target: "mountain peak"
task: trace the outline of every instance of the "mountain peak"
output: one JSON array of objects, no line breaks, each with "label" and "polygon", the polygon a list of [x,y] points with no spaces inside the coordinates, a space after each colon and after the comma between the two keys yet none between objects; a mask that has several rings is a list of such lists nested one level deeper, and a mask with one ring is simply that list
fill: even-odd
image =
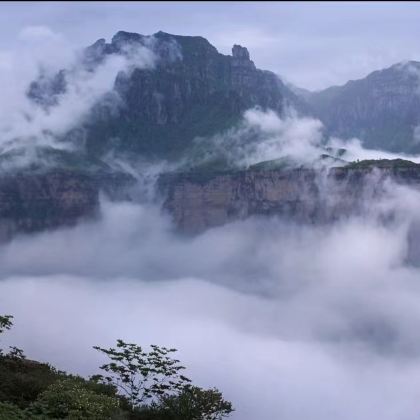
[{"label": "mountain peak", "polygon": [[243,47],[240,45],[235,44],[232,48],[232,57],[244,60],[250,60],[250,56],[248,51],[246,47]]},{"label": "mountain peak", "polygon": [[111,44],[116,45],[121,45],[121,43],[132,42],[141,42],[144,40],[145,36],[137,33],[122,31],[118,31],[113,37],[111,41]]}]

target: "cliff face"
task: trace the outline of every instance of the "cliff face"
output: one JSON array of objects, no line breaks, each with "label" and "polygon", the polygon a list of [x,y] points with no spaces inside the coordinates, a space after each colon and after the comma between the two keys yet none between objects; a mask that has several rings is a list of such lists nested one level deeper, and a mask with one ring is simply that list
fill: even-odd
[{"label": "cliff face", "polygon": [[420,149],[419,137],[420,113],[420,62],[411,61],[394,65],[389,68],[373,72],[363,79],[350,81],[343,86],[331,87],[322,91],[302,95],[312,107],[314,114],[320,118],[331,134],[344,138],[358,137],[366,147],[405,153],[418,153]]},{"label": "cliff face", "polygon": [[[420,189],[420,165],[413,164],[407,167],[343,167],[326,170],[304,169],[249,170],[219,173],[183,173],[162,175],[159,180],[159,188],[164,197],[163,209],[172,215],[175,225],[183,232],[198,233],[208,228],[247,218],[251,216],[278,216],[300,223],[330,223],[341,218],[369,212],[373,203],[387,193],[387,182],[390,181]],[[26,172],[6,175],[0,178],[0,241],[11,239],[17,233],[29,233],[73,225],[82,220],[98,218],[99,213],[99,199],[101,192],[113,200],[130,200],[130,188],[136,183],[132,177],[122,174],[98,174],[52,169],[38,174]]]},{"label": "cliff face", "polygon": [[[58,169],[36,173],[4,174],[0,176],[0,237],[7,238],[18,232],[32,232],[76,223],[81,218],[94,216],[98,210],[100,189],[115,197],[124,198],[124,187],[133,180],[128,176],[111,175],[112,169],[103,162],[111,156],[136,162],[162,159],[183,162],[192,154],[203,155],[203,142],[193,141],[201,137],[208,138],[233,126],[240,120],[245,110],[255,107],[273,110],[281,116],[290,105],[303,115],[309,115],[311,107],[326,125],[330,133],[345,137],[357,136],[364,140],[366,145],[390,150],[419,151],[420,143],[412,140],[417,126],[420,122],[420,96],[418,92],[420,64],[414,62],[373,73],[364,79],[316,93],[304,92],[288,87],[275,74],[256,68],[247,49],[239,45],[233,46],[231,55],[220,54],[205,38],[194,36],[180,36],[159,32],[151,36],[118,31],[109,44],[102,38],[85,50],[79,64],[86,72],[93,72],[110,57],[129,58],[135,52],[146,50],[154,56],[154,67],[134,64],[116,76],[112,90],[99,100],[77,127],[58,140],[68,140],[79,152],[50,151],[39,160],[52,160]],[[172,213],[176,224],[184,231],[197,232],[206,228],[255,215],[280,215],[301,222],[325,222],[366,210],[371,200],[384,193],[386,179],[413,185],[420,184],[418,167],[398,168],[378,168],[350,167],[319,171],[308,169],[271,170],[265,169],[218,173],[190,173],[162,176],[160,185],[165,195],[164,208]],[[35,104],[48,110],[57,105],[71,82],[71,69],[64,69],[52,77],[43,75],[28,88],[28,95]],[[211,169],[227,167],[224,161],[218,166],[217,158]],[[10,157],[4,154],[0,158],[8,162]],[[202,171],[210,170],[203,164]]]},{"label": "cliff face", "polygon": [[103,175],[99,177],[72,171],[56,170],[50,170],[41,174],[25,173],[10,174],[0,177],[0,241],[8,240],[17,233],[29,233],[66,226],[74,226],[79,220],[97,217],[99,209],[99,197],[101,190],[111,198],[122,198],[119,194],[121,186],[129,184],[129,178],[121,175]]},{"label": "cliff face", "polygon": [[[88,155],[99,157],[110,150],[157,158],[178,158],[184,154],[196,136],[210,136],[230,127],[240,120],[243,111],[256,106],[282,113],[289,104],[298,110],[308,107],[273,73],[257,69],[246,48],[234,44],[231,55],[223,55],[204,38],[197,36],[179,36],[161,32],[148,36],[120,31],[115,35],[110,43],[99,40],[85,51],[84,65],[93,69],[108,57],[121,55],[126,56],[134,51],[146,48],[154,53],[154,67],[143,68],[135,65],[128,71],[122,71],[117,75],[112,93],[119,101],[100,101],[95,107],[83,127]],[[45,105],[51,102],[50,93],[62,89],[63,79],[58,76],[48,83],[42,80],[32,86],[30,94],[38,103],[46,91]]]},{"label": "cliff face", "polygon": [[259,171],[245,171],[234,173],[216,174],[203,176],[198,174],[182,174],[167,176],[161,179],[161,189],[168,195],[163,207],[172,214],[175,223],[182,231],[194,233],[219,225],[253,216],[281,216],[300,223],[326,223],[354,214],[369,211],[372,202],[385,194],[386,182],[390,180],[406,185],[420,187],[420,168],[333,168],[329,170],[321,171],[306,169]]},{"label": "cliff face", "polygon": [[[38,168],[42,172],[25,170],[19,173],[2,171],[0,178],[0,238],[8,239],[18,232],[34,232],[57,227],[72,225],[82,218],[94,217],[98,210],[100,189],[113,196],[123,190],[112,186],[130,184],[129,176],[124,179],[117,175],[110,181],[112,170],[102,161],[112,155],[136,161],[140,158],[177,159],[185,157],[196,136],[209,136],[232,126],[241,118],[243,111],[255,106],[274,110],[281,114],[287,106],[304,107],[303,102],[287,88],[274,73],[257,69],[246,48],[234,44],[231,55],[222,55],[204,38],[196,36],[180,36],[159,32],[150,37],[121,31],[115,35],[110,43],[100,39],[84,51],[74,68],[63,69],[55,75],[43,74],[28,87],[27,94],[34,104],[48,111],[58,105],[67,91],[71,91],[78,69],[88,73],[95,72],[108,58],[123,57],[132,64],[116,75],[112,90],[98,100],[86,116],[69,132],[56,140],[69,142],[78,151],[38,150],[39,161],[53,162],[54,169]],[[154,65],[145,66],[136,60],[138,54],[146,51]],[[10,163],[13,157],[4,152],[1,162]],[[109,172],[104,175],[103,168]]]}]

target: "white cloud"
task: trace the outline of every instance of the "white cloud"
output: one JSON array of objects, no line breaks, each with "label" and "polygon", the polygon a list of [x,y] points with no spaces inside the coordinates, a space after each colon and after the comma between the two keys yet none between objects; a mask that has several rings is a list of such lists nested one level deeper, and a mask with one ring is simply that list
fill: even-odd
[{"label": "white cloud", "polygon": [[[0,312],[15,314],[16,327],[4,337],[8,343],[23,347],[30,357],[55,363],[57,367],[84,374],[94,373],[100,362],[91,345],[111,345],[117,338],[179,347],[181,360],[189,367],[189,374],[200,386],[218,386],[237,408],[234,418],[244,420],[355,420],[413,420],[418,418],[420,380],[419,353],[420,296],[418,258],[420,254],[418,237],[420,192],[388,183],[382,200],[373,200],[368,190],[363,214],[324,226],[295,225],[290,220],[252,219],[216,228],[194,237],[177,236],[168,217],[154,206],[103,202],[101,220],[38,235],[21,236],[0,248]],[[80,122],[97,99],[109,90],[118,72],[137,66],[153,66],[155,57],[146,50],[137,50],[132,58],[110,57],[93,74],[79,69],[70,75],[70,87],[54,109],[46,111],[29,104],[24,93],[41,68],[50,73],[78,62],[76,51],[65,38],[45,26],[33,26],[22,30],[17,48],[0,51],[0,137],[2,147],[14,147],[13,138],[23,138],[25,147],[33,143],[58,145],[44,133],[60,134]],[[280,119],[276,114],[253,109],[246,112],[241,127],[210,139],[216,152],[227,153],[232,161],[246,165],[287,156],[304,163],[314,161],[323,150],[322,124],[316,119],[298,117],[291,112]],[[293,60],[287,72],[313,85],[319,82],[318,74],[328,68],[328,77],[335,81],[353,73],[356,61],[365,56],[356,44],[348,58],[339,55],[340,66],[332,65],[331,50],[342,49],[342,38],[328,42],[327,35],[313,40],[304,32],[283,48]],[[408,157],[363,149],[358,140],[330,139],[326,145],[347,148],[346,159]],[[259,35],[251,47],[256,49],[277,39],[255,28],[246,33],[234,28],[241,37]],[[289,60],[269,51],[267,55],[282,68]],[[144,176],[153,182],[162,167],[151,167]],[[310,57],[302,39],[319,49]],[[258,142],[242,143],[256,132],[260,135]],[[301,66],[317,57],[319,66]],[[137,174],[126,162],[113,162]],[[333,202],[343,198],[325,190]],[[418,155],[409,159],[420,162]],[[366,69],[374,64],[367,60]]]},{"label": "white cloud", "polygon": [[[81,124],[95,103],[107,93],[112,90],[117,74],[122,71],[130,72],[132,68],[150,68],[154,66],[156,58],[152,51],[144,47],[133,48],[124,55],[114,55],[107,57],[93,72],[86,69],[80,64],[80,52],[66,40],[45,27],[34,27],[23,30],[21,47],[0,52],[0,88],[4,94],[0,103],[0,151],[3,153],[15,150],[24,150],[25,154],[20,163],[24,165],[36,158],[35,148],[39,146],[48,146],[61,149],[73,146],[58,142],[57,138],[71,129]],[[29,85],[41,75],[51,79],[61,69],[68,70],[66,76],[67,87],[65,92],[57,95],[57,104],[46,109],[30,100],[27,95]]]},{"label": "white cloud", "polygon": [[[144,344],[152,343],[174,346],[180,350],[179,357],[188,368],[188,373],[200,386],[218,386],[238,409],[232,419],[260,419],[313,420],[368,420],[379,417],[388,420],[415,420],[420,408],[416,392],[420,384],[418,326],[420,321],[418,269],[407,263],[409,225],[419,219],[420,193],[391,185],[382,203],[371,202],[371,211],[361,218],[354,218],[327,226],[296,226],[286,221],[250,220],[214,229],[190,239],[175,235],[169,222],[156,208],[129,204],[104,204],[102,221],[50,233],[18,238],[0,249],[2,276],[0,283],[0,311],[15,314],[16,326],[5,337],[8,343],[24,347],[30,357],[50,361],[59,367],[87,375],[94,373],[102,360],[90,346],[112,344],[118,337]],[[389,224],[381,224],[379,215],[384,207],[391,207],[398,216]]]},{"label": "white cloud", "polygon": [[29,42],[34,41],[38,42],[39,41],[44,41],[49,39],[58,40],[62,41],[62,36],[56,33],[46,26],[29,26],[22,29],[18,35],[18,39]]}]

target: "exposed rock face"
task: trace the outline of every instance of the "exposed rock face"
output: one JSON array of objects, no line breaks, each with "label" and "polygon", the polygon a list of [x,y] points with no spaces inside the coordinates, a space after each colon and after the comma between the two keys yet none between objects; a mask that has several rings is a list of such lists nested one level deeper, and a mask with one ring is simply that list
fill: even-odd
[{"label": "exposed rock face", "polygon": [[322,91],[303,95],[313,109],[314,114],[322,120],[331,134],[345,138],[357,137],[362,140],[366,147],[387,150],[395,152],[416,153],[420,152],[420,120],[420,62],[411,61],[394,65],[389,68],[371,73],[364,79],[350,81],[343,86],[335,86]]},{"label": "exposed rock face", "polygon": [[[104,189],[114,196],[118,189],[109,192],[115,180],[109,182],[110,173],[103,174],[102,158],[109,154],[127,157],[135,161],[141,156],[170,159],[184,157],[195,137],[212,135],[235,124],[246,109],[256,106],[281,113],[289,103],[298,108],[303,104],[282,82],[275,74],[257,69],[245,47],[234,45],[231,56],[221,54],[205,38],[193,36],[180,36],[159,32],[151,36],[120,31],[115,35],[109,44],[102,38],[85,50],[80,59],[72,68],[63,69],[54,76],[43,74],[28,87],[27,96],[46,111],[56,106],[78,72],[92,72],[112,55],[125,56],[133,64],[117,75],[112,92],[106,94],[83,120],[60,140],[66,140],[76,148],[75,153],[52,150],[40,151],[40,160],[53,161],[57,170],[46,169],[42,172],[2,173],[0,177],[0,238],[7,238],[18,232],[32,232],[74,224],[81,218],[94,216],[98,209],[99,191]],[[133,54],[146,52],[153,54],[155,65],[144,67],[131,60]],[[8,161],[10,156],[2,155],[3,160]]]},{"label": "exposed rock face", "polygon": [[[347,216],[369,212],[373,201],[385,195],[388,180],[420,189],[420,166],[414,164],[410,168],[336,168],[322,171],[313,169],[251,170],[228,173],[191,173],[163,175],[159,181],[160,190],[165,196],[164,209],[172,214],[175,224],[184,232],[196,233],[212,227],[253,216],[280,216],[301,223],[329,223]],[[20,231],[28,233],[74,225],[80,220],[98,217],[99,197],[101,190],[112,200],[130,200],[129,189],[135,182],[133,178],[120,174],[104,174],[98,175],[61,170],[51,170],[39,174],[23,173],[0,177],[0,241],[8,240]]]},{"label": "exposed rock face", "polygon": [[195,233],[211,227],[257,215],[281,216],[300,223],[327,223],[351,215],[369,211],[373,201],[383,196],[386,192],[386,182],[390,180],[420,188],[420,168],[364,168],[360,169],[334,168],[328,171],[318,171],[311,169],[277,170],[265,171],[245,171],[234,173],[216,174],[203,176],[198,174],[181,174],[163,177],[161,181],[161,188],[168,195],[163,207],[172,214],[175,223],[183,231]]},{"label": "exposed rock face", "polygon": [[111,175],[96,177],[91,174],[84,174],[75,172],[59,170],[49,170],[51,171],[36,174],[30,173],[11,174],[0,177],[0,241],[8,240],[17,233],[22,232],[29,233],[66,226],[72,226],[82,219],[92,218],[98,216],[100,191],[104,191],[109,197],[122,198],[117,196],[121,186],[130,184],[128,177],[119,175]]},{"label": "exposed rock face", "polygon": [[[155,66],[145,68],[135,64],[117,75],[112,91],[94,106],[89,115],[63,138],[78,148],[79,154],[54,151],[56,167],[61,169],[32,174],[28,172],[0,176],[0,237],[7,238],[17,232],[30,232],[74,224],[81,218],[94,216],[98,209],[100,189],[113,196],[121,190],[124,199],[124,190],[117,187],[131,182],[130,177],[112,176],[102,158],[109,155],[137,160],[141,157],[174,160],[189,158],[189,153],[203,154],[203,142],[193,142],[198,138],[211,136],[235,125],[245,110],[256,106],[283,114],[289,105],[302,114],[309,115],[311,107],[325,124],[330,133],[345,137],[358,136],[369,146],[396,151],[420,151],[420,105],[419,82],[420,63],[411,62],[373,73],[364,79],[315,93],[287,86],[273,73],[256,68],[247,49],[239,45],[233,45],[232,55],[222,55],[205,38],[194,36],[180,36],[159,32],[151,36],[120,31],[108,43],[102,38],[86,49],[79,64],[87,72],[93,71],[110,56],[119,55],[129,56],[134,51],[153,51]],[[269,170],[265,169],[215,174],[193,173],[162,177],[161,185],[167,195],[164,207],[172,213],[178,226],[184,230],[194,232],[254,215],[280,215],[301,222],[328,222],[352,213],[364,211],[372,198],[383,194],[387,178],[414,185],[419,184],[419,168],[336,168],[329,171],[301,170]],[[37,104],[47,109],[56,106],[66,89],[72,69],[64,69],[52,78],[43,75],[28,88],[28,96]],[[368,182],[370,177],[376,177],[373,182]]]},{"label": "exposed rock face", "polygon": [[[243,111],[256,106],[266,109],[270,108],[281,114],[290,105],[302,112],[308,108],[273,72],[258,70],[251,60],[247,49],[238,45],[233,47],[231,56],[221,54],[204,38],[197,36],[179,36],[161,32],[148,36],[120,31],[107,44],[102,38],[85,50],[84,65],[91,69],[111,55],[127,55],[129,51],[147,48],[153,52],[156,58],[154,68],[133,67],[130,71],[120,72],[115,81],[114,92],[118,97],[118,107],[105,101],[97,104],[84,126],[87,150],[90,155],[98,157],[110,150],[144,155],[159,158],[178,158],[185,152],[197,136],[209,136],[233,126],[241,117]],[[31,93],[37,99],[42,96],[41,87],[46,86],[47,90],[56,92],[59,79],[48,83],[42,80],[33,85]]]}]

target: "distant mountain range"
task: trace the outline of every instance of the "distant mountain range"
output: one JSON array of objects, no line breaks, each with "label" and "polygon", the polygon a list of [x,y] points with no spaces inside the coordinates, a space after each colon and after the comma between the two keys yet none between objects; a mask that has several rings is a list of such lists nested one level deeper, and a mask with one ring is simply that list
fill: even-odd
[{"label": "distant mountain range", "polygon": [[403,63],[396,64],[386,69],[373,72],[363,79],[350,81],[342,86],[336,86],[317,92],[299,91],[295,90],[310,106],[312,111],[325,125],[330,134],[344,138],[358,137],[365,147],[385,150],[395,152],[420,153],[420,62],[410,61]]},{"label": "distant mountain range", "polygon": [[[271,110],[281,117],[297,116],[319,118],[324,124],[324,137],[359,138],[365,147],[397,152],[420,153],[420,101],[419,80],[420,62],[406,62],[372,73],[365,78],[316,92],[292,86],[270,71],[259,70],[251,60],[247,49],[239,45],[233,45],[232,55],[223,55],[204,38],[196,36],[179,36],[160,32],[149,36],[119,31],[108,44],[103,38],[84,50],[78,63],[85,75],[94,74],[108,58],[132,58],[133,50],[146,49],[153,54],[153,66],[136,65],[135,59],[129,69],[120,70],[113,81],[111,90],[99,97],[77,125],[54,139],[66,147],[51,148],[47,141],[35,155],[39,158],[23,169],[15,169],[14,158],[22,158],[21,151],[10,148],[0,155],[0,168],[9,168],[0,178],[0,240],[10,238],[17,232],[29,232],[75,224],[80,218],[98,215],[99,193],[104,191],[111,199],[124,200],[131,197],[127,190],[136,185],[138,177],[124,165],[124,160],[166,161],[178,164],[178,175],[163,177],[162,190],[168,195],[164,207],[172,212],[177,223],[187,230],[198,230],[248,215],[269,214],[301,215],[302,220],[313,221],[337,218],[343,212],[348,214],[361,204],[355,193],[362,190],[373,168],[381,173],[380,180],[389,177],[403,183],[420,186],[420,166],[401,161],[370,161],[347,165],[342,148],[334,152],[328,146],[318,159],[338,166],[329,178],[333,185],[328,191],[335,191],[335,204],[345,197],[346,206],[325,207],[325,198],[316,179],[319,168],[292,168],[286,159],[276,159],[251,166],[248,170],[232,171],[222,163],[190,167],[185,177],[179,173],[179,164],[197,153],[197,139],[206,138],[205,147],[212,147],[213,136],[239,125],[246,110],[256,107],[266,111]],[[44,109],[47,114],[57,106],[65,93],[74,88],[71,84],[77,69],[64,69],[53,75],[42,74],[28,86],[27,95],[36,107]],[[240,140],[248,142],[258,140],[258,133],[251,130]]]},{"label": "distant mountain range", "polygon": [[[420,153],[420,63],[413,61],[393,65],[389,68],[373,72],[363,79],[350,81],[344,85],[313,92],[286,84],[274,73],[256,68],[245,47],[234,44],[231,55],[223,55],[204,38],[197,36],[180,36],[159,32],[150,36],[119,31],[108,44],[103,38],[84,50],[82,65],[92,70],[110,56],[124,56],[135,47],[148,47],[157,57],[155,68],[135,68],[129,72],[120,72],[116,78],[113,89],[121,103],[117,106],[108,98],[96,104],[82,126],[68,133],[68,138],[82,137],[88,156],[98,158],[110,151],[134,153],[150,157],[175,159],[184,155],[194,138],[211,136],[236,124],[245,110],[257,106],[263,109],[272,109],[282,116],[288,109],[294,109],[298,115],[307,115],[319,118],[325,126],[326,134],[346,139],[357,136],[365,147],[397,152]],[[64,69],[51,79],[34,81],[29,90],[29,96],[37,103],[52,107],[58,95],[66,91],[66,80],[70,72]]]}]

